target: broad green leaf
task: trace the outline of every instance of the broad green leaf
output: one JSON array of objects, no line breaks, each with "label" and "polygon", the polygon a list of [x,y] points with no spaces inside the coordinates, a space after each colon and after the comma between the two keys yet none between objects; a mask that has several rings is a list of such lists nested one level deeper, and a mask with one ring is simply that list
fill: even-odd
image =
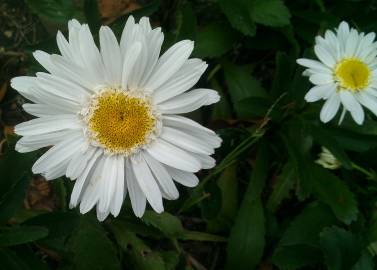
[{"label": "broad green leaf", "polygon": [[176,238],[182,235],[182,234],[184,230],[180,221],[178,218],[166,212],[164,212],[160,214],[156,213],[157,212],[147,210],[144,214],[142,218],[143,222],[156,228],[162,232],[166,237],[172,238]]},{"label": "broad green leaf", "polygon": [[285,232],[283,234],[272,256],[272,262],[280,268],[278,269],[298,269],[301,267],[315,264],[322,261],[322,256],[321,251],[319,248],[319,234],[325,226],[329,226],[336,223],[336,218],[328,207],[322,204],[314,203],[305,208],[289,225]]},{"label": "broad green leaf", "polygon": [[165,266],[165,262],[160,254],[151,250],[135,233],[128,231],[124,223],[120,221],[114,221],[110,226],[111,229],[118,244],[123,251],[125,255],[125,262],[127,266],[131,269],[140,270],[148,270],[152,269],[157,270],[163,270],[167,269]]},{"label": "broad green leaf", "polygon": [[74,4],[72,0],[25,0],[30,9],[39,16],[50,21],[64,23],[71,19],[72,19],[75,9]]},{"label": "broad green leaf", "polygon": [[250,36],[254,36],[256,32],[256,26],[254,22],[251,18],[248,9],[248,5],[247,0],[219,0],[219,4],[222,10],[227,17],[232,26],[244,34]]},{"label": "broad green leaf", "polygon": [[101,17],[99,11],[98,5],[98,1],[90,0],[85,0],[84,3],[84,13],[89,26],[93,34],[94,33],[98,33],[98,31],[100,28],[102,24]]},{"label": "broad green leaf", "polygon": [[261,98],[267,96],[265,89],[261,86],[260,82],[253,77],[247,67],[238,66],[227,62],[224,66],[225,79],[228,87],[228,92],[232,100],[233,106],[238,114],[245,114],[243,107],[239,109],[238,104],[244,100],[251,97],[256,97]]},{"label": "broad green leaf", "polygon": [[360,241],[357,236],[354,235],[350,232],[338,227],[332,227],[330,228],[325,228],[320,235],[321,237],[320,241],[325,259],[326,264],[329,270],[346,270],[351,268],[357,261],[360,256],[361,252],[361,245]]},{"label": "broad green leaf", "polygon": [[69,249],[74,254],[72,259],[77,269],[84,270],[98,270],[102,269],[111,270],[119,270],[120,266],[117,255],[117,252],[105,231],[96,218],[90,215],[80,216],[80,221],[75,233],[72,236],[69,241]]},{"label": "broad green leaf", "polygon": [[31,171],[31,167],[36,157],[36,153],[29,153],[21,154],[14,151],[10,145],[9,148],[4,154],[0,156],[0,170],[1,174],[0,189],[0,222],[8,220],[22,204],[29,181],[32,175]]},{"label": "broad green leaf", "polygon": [[311,179],[313,187],[313,193],[317,198],[330,206],[337,218],[347,224],[349,224],[357,218],[358,210],[357,206],[357,202],[353,193],[349,189],[346,184],[333,174],[327,170],[317,165],[313,164],[309,168],[309,170],[312,175]]},{"label": "broad green leaf", "polygon": [[255,166],[253,169],[249,184],[245,194],[233,227],[230,233],[227,249],[227,254],[226,269],[252,269],[258,265],[261,258],[262,257],[265,244],[265,222],[264,211],[261,200],[260,195],[264,187],[269,167],[268,156],[267,154],[268,150],[263,143],[258,152],[257,159]]},{"label": "broad green leaf", "polygon": [[196,57],[201,57],[199,58],[207,57],[211,58],[214,57],[218,57],[222,55],[231,49],[233,45],[235,40],[235,36],[233,31],[228,25],[224,24],[215,23],[206,26],[198,31],[196,37],[195,44],[195,48],[193,54]]},{"label": "broad green leaf", "polygon": [[292,163],[288,162],[284,166],[280,175],[276,177],[276,181],[273,186],[273,190],[269,198],[267,203],[267,207],[270,211],[275,212],[278,208],[282,201],[289,196],[289,192],[294,188],[294,185],[296,180],[295,178],[297,177],[296,172]]},{"label": "broad green leaf", "polygon": [[1,230],[0,231],[0,245],[1,247],[8,246],[13,246],[27,243],[32,242],[36,240],[41,239],[47,236],[48,234],[48,229],[38,226],[22,226],[18,227],[14,227]]},{"label": "broad green leaf", "polygon": [[278,267],[277,269],[288,270],[303,269],[307,269],[301,267],[308,266],[312,266],[317,265],[322,262],[323,259],[320,250],[316,249],[316,248],[304,245],[296,245],[292,246],[284,246],[278,247],[275,251],[273,256],[271,259],[272,263]]},{"label": "broad green leaf", "polygon": [[303,210],[290,224],[282,236],[278,246],[309,245],[307,246],[318,247],[319,245],[319,234],[323,228],[337,223],[336,219],[334,215],[331,211],[326,205],[316,203],[310,205]]},{"label": "broad green leaf", "polygon": [[359,259],[356,263],[351,269],[354,270],[372,270],[376,269],[373,257],[368,251],[364,251],[360,258]]},{"label": "broad green leaf", "polygon": [[237,102],[236,107],[237,114],[240,119],[248,119],[258,117],[264,117],[272,105],[272,103],[269,99],[262,97],[248,97]]},{"label": "broad green leaf", "polygon": [[268,26],[277,27],[281,27],[290,24],[290,13],[288,8],[287,8],[282,0],[251,0],[250,11],[251,18],[256,22]]},{"label": "broad green leaf", "polygon": [[176,31],[177,32],[176,41],[178,41],[186,39],[194,40],[196,39],[197,25],[197,19],[191,4],[188,1],[178,12],[176,19],[177,28]]},{"label": "broad green leaf", "polygon": [[178,238],[181,240],[197,241],[214,242],[225,242],[228,240],[227,239],[221,236],[216,235],[203,232],[185,230],[181,236]]},{"label": "broad green leaf", "polygon": [[79,222],[79,217],[76,213],[72,212],[54,212],[52,213],[42,214],[28,220],[23,224],[25,225],[45,226],[49,231],[48,238],[55,238],[69,235],[76,230]]},{"label": "broad green leaf", "polygon": [[0,253],[1,269],[8,270],[31,270],[28,266],[13,250],[0,248]]},{"label": "broad green leaf", "polygon": [[292,79],[293,73],[296,67],[296,64],[294,60],[289,56],[285,53],[281,52],[276,53],[275,63],[276,69],[272,85],[271,94],[276,98],[278,97],[289,90],[289,88],[292,83]]}]

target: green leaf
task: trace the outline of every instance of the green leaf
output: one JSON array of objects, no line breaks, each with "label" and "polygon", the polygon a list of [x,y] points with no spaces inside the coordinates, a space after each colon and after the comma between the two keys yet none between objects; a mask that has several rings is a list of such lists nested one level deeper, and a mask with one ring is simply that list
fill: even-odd
[{"label": "green leaf", "polygon": [[267,96],[265,89],[261,86],[260,82],[251,76],[250,72],[247,67],[238,66],[227,62],[224,66],[225,79],[228,87],[228,92],[232,100],[233,106],[238,114],[245,114],[243,108],[239,109],[238,104],[244,100],[251,97],[259,97],[259,98]]},{"label": "green leaf", "polygon": [[25,0],[30,9],[39,16],[45,19],[55,22],[59,22],[64,23],[73,17],[74,12],[75,8],[72,0]]},{"label": "green leaf", "polygon": [[225,242],[228,240],[227,239],[221,236],[216,235],[202,232],[185,230],[181,236],[179,238],[180,240],[197,241],[216,242]]},{"label": "green leaf", "polygon": [[236,107],[237,114],[240,119],[248,119],[258,117],[264,117],[272,105],[272,103],[269,99],[262,97],[248,97],[237,102]]},{"label": "green leaf", "polygon": [[364,251],[360,258],[359,259],[356,263],[351,269],[354,270],[372,270],[376,269],[373,257],[368,251]]},{"label": "green leaf", "polygon": [[322,261],[322,254],[319,248],[319,234],[324,227],[332,225],[336,222],[336,218],[328,207],[322,204],[314,203],[305,208],[289,225],[285,232],[283,234],[280,241],[271,258],[272,262],[280,268],[278,269],[297,269],[301,267],[315,264]]},{"label": "green leaf", "polygon": [[263,143],[258,152],[256,163],[251,176],[249,184],[233,227],[230,233],[227,249],[227,254],[226,269],[252,269],[257,266],[263,254],[265,243],[265,222],[264,211],[261,200],[260,195],[263,189],[268,172],[269,165],[268,158],[268,150]]},{"label": "green leaf", "polygon": [[292,83],[292,79],[293,73],[296,68],[296,64],[292,57],[289,57],[286,53],[280,52],[279,51],[276,55],[275,62],[276,69],[272,85],[271,93],[274,97],[278,97],[282,94],[288,91],[289,88]]},{"label": "green leaf", "polygon": [[287,8],[282,0],[252,0],[250,8],[250,15],[253,20],[258,23],[268,26],[277,27],[281,27],[290,24],[290,13],[288,8]]},{"label": "green leaf", "polygon": [[350,191],[346,184],[334,175],[327,170],[317,165],[312,164],[309,170],[312,175],[313,193],[317,198],[330,206],[337,218],[347,224],[349,224],[357,218],[358,211],[357,204],[354,194]]},{"label": "green leaf", "polygon": [[162,232],[166,237],[171,238],[176,238],[182,235],[184,230],[180,221],[178,218],[166,212],[159,214],[153,211],[149,211],[147,210],[144,214],[142,218],[143,222],[156,228]]},{"label": "green leaf", "polygon": [[46,228],[38,226],[23,226],[19,227],[13,227],[9,229],[1,230],[0,233],[0,246],[4,247],[5,246],[13,246],[27,243],[32,242],[36,240],[41,239],[47,236],[48,235],[48,231]]},{"label": "green leaf", "polygon": [[270,211],[275,212],[278,208],[282,201],[289,196],[289,192],[294,188],[295,181],[297,176],[295,171],[294,166],[292,163],[288,162],[284,166],[281,173],[277,178],[275,184],[274,182],[273,190],[269,198],[267,203],[267,207]]},{"label": "green leaf", "polygon": [[45,226],[49,231],[48,238],[56,238],[70,235],[74,231],[75,231],[78,225],[79,221],[79,217],[76,213],[72,212],[55,212],[39,215],[28,220],[23,224],[25,225]]},{"label": "green leaf", "polygon": [[235,38],[234,33],[228,25],[216,23],[208,25],[197,32],[195,43],[195,48],[193,54],[196,57],[201,57],[199,58],[207,57],[212,58],[221,56],[232,48]]},{"label": "green leaf", "polygon": [[10,149],[0,156],[0,170],[1,174],[0,189],[0,222],[7,221],[17,210],[22,204],[25,194],[26,189],[32,176],[31,167],[36,157],[36,153],[21,154],[14,151],[10,145]]},{"label": "green leaf", "polygon": [[0,257],[1,265],[2,269],[7,270],[31,270],[23,261],[14,251],[8,249],[4,249],[0,248]]},{"label": "green leaf", "polygon": [[360,256],[361,250],[361,244],[358,238],[350,232],[344,230],[338,227],[325,228],[321,234],[320,233],[321,238],[320,242],[324,253],[325,259],[326,264],[329,270],[337,270],[350,269],[357,261]]},{"label": "green leaf", "polygon": [[319,233],[326,227],[332,225],[336,223],[336,219],[334,215],[326,205],[316,203],[310,205],[303,210],[290,224],[287,229],[282,236],[278,246],[306,245],[314,247],[319,247]]},{"label": "green leaf", "polygon": [[303,269],[301,267],[312,265],[315,265],[319,263],[323,260],[321,252],[317,249],[309,246],[303,245],[297,245],[293,246],[283,246],[276,249],[274,254],[271,260],[279,269],[286,270]]},{"label": "green leaf", "polygon": [[110,240],[107,236],[106,232],[94,217],[90,215],[80,216],[80,221],[75,233],[72,236],[69,241],[69,250],[71,250],[73,254],[73,262],[75,263],[76,269],[85,270],[100,270],[104,269],[109,270],[120,270],[120,265],[118,259],[116,250]]},{"label": "green leaf", "polygon": [[111,229],[118,244],[125,254],[125,259],[126,265],[131,267],[131,269],[146,270],[154,269],[155,270],[164,270],[166,269],[164,260],[160,254],[151,250],[136,234],[127,230],[127,226],[121,221],[114,221],[110,226]]},{"label": "green leaf", "polygon": [[196,16],[191,4],[188,1],[184,6],[184,7],[179,10],[176,19],[177,26],[176,33],[177,31],[176,41],[178,41],[186,39],[194,40],[196,39],[197,25],[197,21]]},{"label": "green leaf", "polygon": [[250,16],[248,9],[248,5],[247,0],[219,0],[219,4],[222,10],[227,17],[230,23],[233,27],[241,32],[246,35],[250,36],[254,36],[256,32],[256,26]]},{"label": "green leaf", "polygon": [[84,3],[84,10],[85,16],[92,33],[98,33],[98,31],[100,28],[102,24],[101,18],[98,7],[98,1],[94,0],[85,0]]}]

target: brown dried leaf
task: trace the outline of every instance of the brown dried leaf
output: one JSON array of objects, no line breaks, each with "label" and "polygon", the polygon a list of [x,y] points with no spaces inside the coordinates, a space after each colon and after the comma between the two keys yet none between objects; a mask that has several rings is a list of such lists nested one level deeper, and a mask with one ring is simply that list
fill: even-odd
[{"label": "brown dried leaf", "polygon": [[98,0],[99,11],[106,24],[108,24],[112,22],[121,16],[129,13],[141,7],[137,2],[136,0]]}]

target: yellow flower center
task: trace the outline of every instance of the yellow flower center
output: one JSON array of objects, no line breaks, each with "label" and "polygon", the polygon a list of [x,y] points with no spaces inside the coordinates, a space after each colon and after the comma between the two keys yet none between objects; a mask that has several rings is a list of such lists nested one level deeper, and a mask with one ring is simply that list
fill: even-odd
[{"label": "yellow flower center", "polygon": [[155,129],[156,119],[152,113],[150,103],[144,98],[130,95],[128,92],[115,89],[106,89],[92,100],[87,121],[91,139],[103,147],[107,153],[118,153],[129,154],[139,147],[147,143]]},{"label": "yellow flower center", "polygon": [[354,58],[346,58],[339,62],[335,68],[335,76],[340,85],[341,88],[346,89],[353,91],[360,91],[367,87],[369,83],[371,72],[368,66],[363,62],[358,59]]}]

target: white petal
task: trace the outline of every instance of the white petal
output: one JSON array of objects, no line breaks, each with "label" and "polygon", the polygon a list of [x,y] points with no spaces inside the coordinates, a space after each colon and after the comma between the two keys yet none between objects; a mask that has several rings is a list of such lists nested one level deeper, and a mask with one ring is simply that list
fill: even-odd
[{"label": "white petal", "polygon": [[76,84],[69,81],[50,74],[38,72],[37,74],[37,78],[36,82],[39,87],[45,91],[55,95],[61,98],[66,99],[74,103],[80,104],[86,101],[89,97],[89,93],[83,88]]},{"label": "white petal", "polygon": [[117,157],[116,163],[116,167],[117,175],[115,181],[116,179],[116,185],[114,195],[110,206],[110,210],[114,217],[118,216],[119,212],[120,212],[123,201],[127,193],[127,188],[123,185],[125,185],[125,177],[124,173],[125,169],[125,161],[123,156],[119,155]]},{"label": "white petal", "polygon": [[91,210],[95,205],[102,194],[103,181],[102,181],[104,174],[104,165],[106,157],[103,154],[96,163],[96,166],[93,166],[93,172],[90,172],[90,177],[88,176],[86,183],[85,189],[81,192],[83,192],[81,199],[80,208],[80,213],[84,214]]},{"label": "white petal", "polygon": [[202,141],[201,141],[193,136],[191,136],[191,135],[176,129],[164,126],[162,130],[160,137],[166,141],[171,143],[183,149],[191,152],[204,154],[206,155],[210,155],[214,153],[214,148]]},{"label": "white petal", "polygon": [[201,163],[191,155],[185,151],[161,139],[156,141],[146,149],[149,154],[157,160],[165,164],[175,168],[191,172],[195,172],[199,171],[201,167]]},{"label": "white petal", "polygon": [[349,35],[345,44],[345,56],[350,57],[354,56],[356,52],[356,50],[358,46],[359,40],[359,36],[358,32],[354,29],[352,29]]},{"label": "white petal", "polygon": [[156,104],[158,104],[162,102],[178,95],[188,90],[196,84],[206,69],[208,65],[204,62],[199,59],[188,59],[185,63],[170,79],[154,91],[153,99]]},{"label": "white petal", "polygon": [[167,195],[169,199],[176,199],[179,197],[179,193],[172,179],[172,178],[163,165],[152,157],[146,152],[142,152],[143,158],[144,158],[155,177],[158,182],[159,185],[163,192]]},{"label": "white petal", "polygon": [[43,51],[38,50],[33,53],[34,58],[45,68],[48,72],[53,73],[58,71],[58,69],[52,62],[50,58],[51,55]]},{"label": "white petal", "polygon": [[299,65],[300,63],[300,65],[317,71],[323,73],[331,73],[331,69],[320,62],[318,61],[302,58],[296,60]]},{"label": "white petal", "polygon": [[135,42],[130,48],[127,52],[124,59],[122,73],[122,80],[121,84],[123,89],[128,89],[128,84],[130,75],[137,60],[141,52],[142,46],[140,42]]},{"label": "white petal", "polygon": [[101,154],[100,150],[96,149],[95,153],[94,154],[89,160],[89,161],[86,166],[85,169],[80,175],[76,181],[73,189],[71,195],[70,204],[70,208],[76,207],[77,205],[81,200],[81,198],[85,190],[86,186],[90,180],[95,170],[96,166],[98,159]]},{"label": "white petal", "polygon": [[339,108],[340,104],[340,99],[337,94],[338,93],[333,93],[331,97],[327,100],[326,101],[321,110],[320,114],[320,118],[322,122],[326,123],[330,121],[336,114]]},{"label": "white petal", "polygon": [[168,172],[175,181],[185,186],[190,187],[195,187],[199,182],[199,180],[195,174],[177,169],[172,167],[168,166],[165,165],[165,167]]},{"label": "white petal", "polygon": [[58,108],[43,104],[34,104],[26,103],[22,105],[23,109],[28,113],[34,116],[41,117],[50,116],[67,113],[63,111]]},{"label": "white petal", "polygon": [[163,211],[162,196],[159,188],[154,177],[153,176],[145,160],[140,156],[131,156],[131,162],[134,174],[143,193],[145,194],[146,198],[154,210],[158,213],[164,212]]},{"label": "white petal", "polygon": [[83,172],[85,169],[88,163],[92,158],[96,152],[96,148],[86,145],[85,144],[81,150],[77,152],[77,153],[71,160],[67,168],[66,176],[69,178],[74,179],[78,178]]},{"label": "white petal", "polygon": [[56,39],[57,39],[57,44],[62,56],[68,59],[68,60],[72,60],[74,58],[71,51],[70,45],[64,36],[60,31],[58,31]]},{"label": "white petal", "polygon": [[193,49],[193,42],[188,40],[184,40],[175,44],[170,48],[160,57],[154,70],[147,82],[146,81],[145,87],[147,90],[152,91],[159,87],[171,77],[175,73],[179,70],[186,61],[190,55]]},{"label": "white petal", "polygon": [[349,111],[350,111],[353,118],[358,125],[362,124],[364,119],[364,112],[361,106],[350,91],[344,90],[343,90],[339,92],[340,99],[344,107]]},{"label": "white petal", "polygon": [[221,144],[222,140],[216,133],[192,120],[182,116],[178,115],[163,115],[163,125],[176,128],[188,133],[193,136],[201,140],[213,148],[218,148]]},{"label": "white petal", "polygon": [[215,90],[207,89],[196,89],[180,95],[162,103],[158,105],[160,111],[164,114],[172,114],[187,113],[195,110],[205,105],[209,105],[217,102],[220,100],[220,96],[218,94]]},{"label": "white petal", "polygon": [[146,198],[139,185],[132,168],[131,162],[128,158],[125,163],[126,167],[126,171],[125,169],[126,175],[127,187],[128,189],[131,202],[131,205],[134,212],[137,217],[142,217],[145,211],[146,203]]},{"label": "white petal", "polygon": [[313,102],[317,101],[321,99],[327,99],[330,95],[334,93],[336,89],[336,86],[333,84],[329,84],[327,85],[323,85],[315,86],[309,90],[309,91],[305,96],[305,100],[308,102]]},{"label": "white petal", "polygon": [[356,96],[357,100],[364,106],[370,110],[371,112],[377,116],[377,99],[375,96],[369,95],[371,94],[360,92],[362,93],[357,93]]},{"label": "white petal", "polygon": [[82,126],[78,119],[76,115],[57,115],[55,116],[51,116],[34,119],[26,122],[21,123],[15,126],[15,133],[23,136],[36,135],[68,129],[78,129],[82,128]]},{"label": "white petal", "polygon": [[97,206],[97,212],[105,213],[110,211],[109,210],[111,201],[114,195],[115,190],[117,185],[117,163],[116,161],[117,159],[115,155],[111,155],[113,156],[107,156],[105,159],[104,167],[103,169],[103,173],[100,181],[101,181],[100,185],[102,186],[101,191],[101,195],[99,196],[99,200]]},{"label": "white petal", "polygon": [[105,70],[106,78],[107,81],[111,86],[116,87],[120,85],[122,73],[122,59],[119,45],[117,40],[114,34],[111,29],[107,26],[102,26],[99,33],[100,37],[100,45],[102,58]]},{"label": "white petal", "polygon": [[96,83],[100,84],[104,82],[104,69],[100,53],[94,41],[88,25],[84,24],[81,28],[79,32],[80,50],[82,57],[84,66],[86,69],[86,71],[91,73],[92,77],[96,78]]},{"label": "white petal", "polygon": [[81,146],[85,141],[81,134],[78,133],[69,137],[65,140],[60,142],[51,148],[38,159],[34,164],[32,168],[33,173],[37,174],[38,173],[42,173],[47,171],[48,169],[73,156],[73,155]]},{"label": "white petal", "polygon": [[323,85],[327,84],[334,83],[334,80],[332,75],[323,73],[315,73],[309,77],[310,82],[311,82],[316,85]]},{"label": "white petal", "polygon": [[216,160],[210,156],[201,154],[193,153],[192,154],[195,158],[201,162],[201,165],[203,169],[210,169],[216,166]]},{"label": "white petal", "polygon": [[322,63],[323,63],[330,68],[331,68],[335,65],[336,61],[335,56],[331,55],[331,53],[326,49],[322,46],[318,45],[317,44],[314,48],[315,53]]},{"label": "white petal", "polygon": [[34,151],[41,148],[57,144],[58,143],[64,139],[69,137],[75,133],[77,133],[77,131],[67,130],[61,130],[54,132],[22,137],[16,144],[15,147],[16,151],[23,153],[27,152]]}]

